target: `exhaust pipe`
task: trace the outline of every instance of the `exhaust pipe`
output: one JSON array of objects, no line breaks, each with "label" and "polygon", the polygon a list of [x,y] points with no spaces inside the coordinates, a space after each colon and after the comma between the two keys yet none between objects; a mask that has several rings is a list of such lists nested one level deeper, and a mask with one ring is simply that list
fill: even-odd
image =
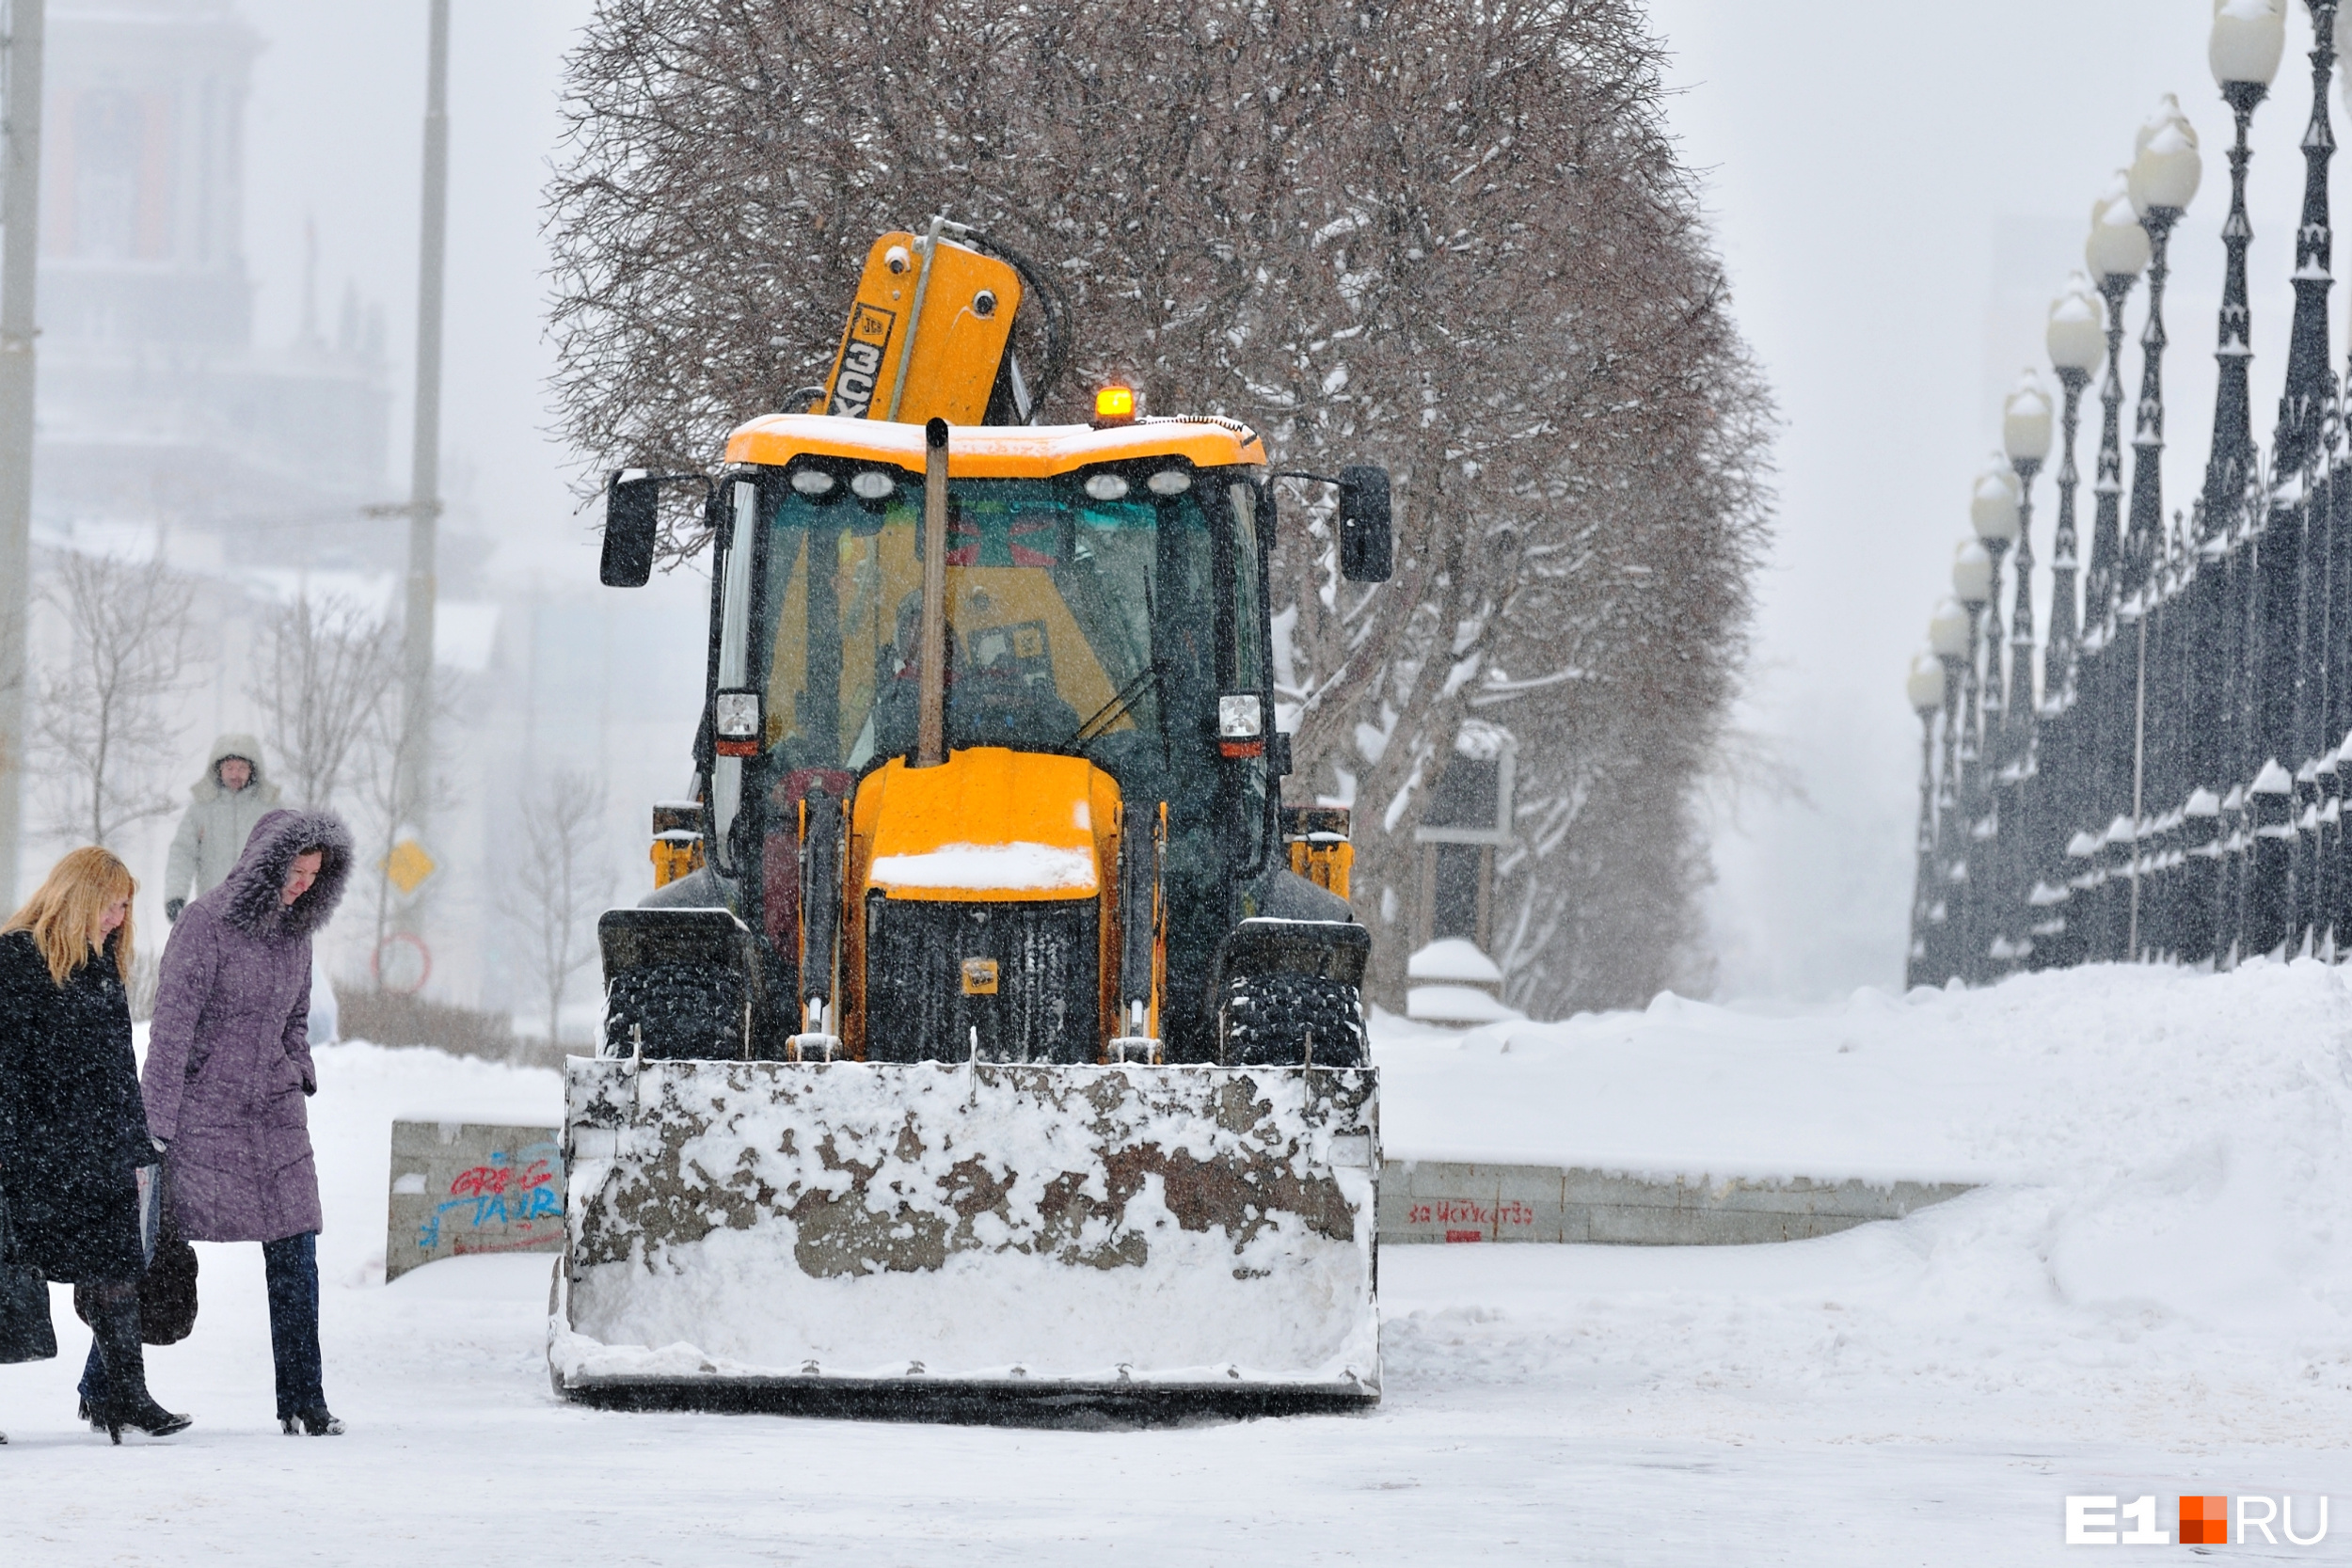
[{"label": "exhaust pipe", "polygon": [[945,734],[945,685],[946,662],[946,616],[945,573],[947,534],[948,423],[935,417],[926,424],[927,468],[924,504],[918,745],[914,767],[936,767],[947,759]]}]

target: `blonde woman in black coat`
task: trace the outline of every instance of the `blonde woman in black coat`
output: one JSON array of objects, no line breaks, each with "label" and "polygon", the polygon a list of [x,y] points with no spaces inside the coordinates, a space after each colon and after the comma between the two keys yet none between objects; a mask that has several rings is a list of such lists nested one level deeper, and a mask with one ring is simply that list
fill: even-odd
[{"label": "blonde woman in black coat", "polygon": [[104,1366],[109,1396],[89,1417],[119,1444],[125,1429],[164,1437],[185,1429],[190,1418],[163,1409],[146,1388],[136,1284],[145,1268],[139,1171],[160,1159],[149,1133],[133,1046],[127,990],[134,947],[130,903],[136,885],[120,860],[102,847],[83,847],[65,855],[37,893],[0,929],[0,1178],[18,1260],[56,1281],[86,1285],[98,1356]]}]

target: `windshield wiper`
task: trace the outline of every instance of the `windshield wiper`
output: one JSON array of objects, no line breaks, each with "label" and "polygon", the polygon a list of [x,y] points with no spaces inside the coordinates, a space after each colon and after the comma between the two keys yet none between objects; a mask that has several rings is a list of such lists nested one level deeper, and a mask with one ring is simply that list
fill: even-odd
[{"label": "windshield wiper", "polygon": [[1107,704],[1081,724],[1064,743],[1066,747],[1082,748],[1098,739],[1149,690],[1156,690],[1160,672],[1154,667],[1142,671],[1116,694]]}]

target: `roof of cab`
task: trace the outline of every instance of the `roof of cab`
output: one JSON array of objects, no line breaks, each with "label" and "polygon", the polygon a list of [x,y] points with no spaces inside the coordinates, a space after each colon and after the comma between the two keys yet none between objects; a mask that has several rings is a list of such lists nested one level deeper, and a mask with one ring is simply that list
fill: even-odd
[{"label": "roof of cab", "polygon": [[[1151,419],[1100,429],[1085,426],[956,426],[948,443],[950,472],[961,478],[1041,478],[1061,474],[1096,463],[1177,455],[1203,467],[1266,464],[1263,444],[1248,427],[1220,419]],[[923,425],[805,414],[776,414],[755,419],[733,431],[725,451],[728,462],[779,467],[804,453],[866,459],[920,471],[925,464]]]}]

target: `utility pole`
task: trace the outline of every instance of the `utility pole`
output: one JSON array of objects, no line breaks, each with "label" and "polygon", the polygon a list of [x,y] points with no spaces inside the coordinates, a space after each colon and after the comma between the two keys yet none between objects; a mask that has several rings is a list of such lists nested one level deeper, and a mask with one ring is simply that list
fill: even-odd
[{"label": "utility pole", "polygon": [[[448,158],[447,65],[450,0],[431,0],[427,99],[424,121],[414,420],[408,554],[404,623],[402,749],[395,780],[398,821],[423,838],[430,808],[437,519],[442,505],[437,490]],[[419,907],[412,903],[402,912],[398,927],[414,935]]]},{"label": "utility pole", "polygon": [[0,151],[0,909],[14,909],[18,886],[28,731],[31,479],[34,429],[36,314],[35,310],[45,0],[10,0],[8,17],[5,146]]}]

